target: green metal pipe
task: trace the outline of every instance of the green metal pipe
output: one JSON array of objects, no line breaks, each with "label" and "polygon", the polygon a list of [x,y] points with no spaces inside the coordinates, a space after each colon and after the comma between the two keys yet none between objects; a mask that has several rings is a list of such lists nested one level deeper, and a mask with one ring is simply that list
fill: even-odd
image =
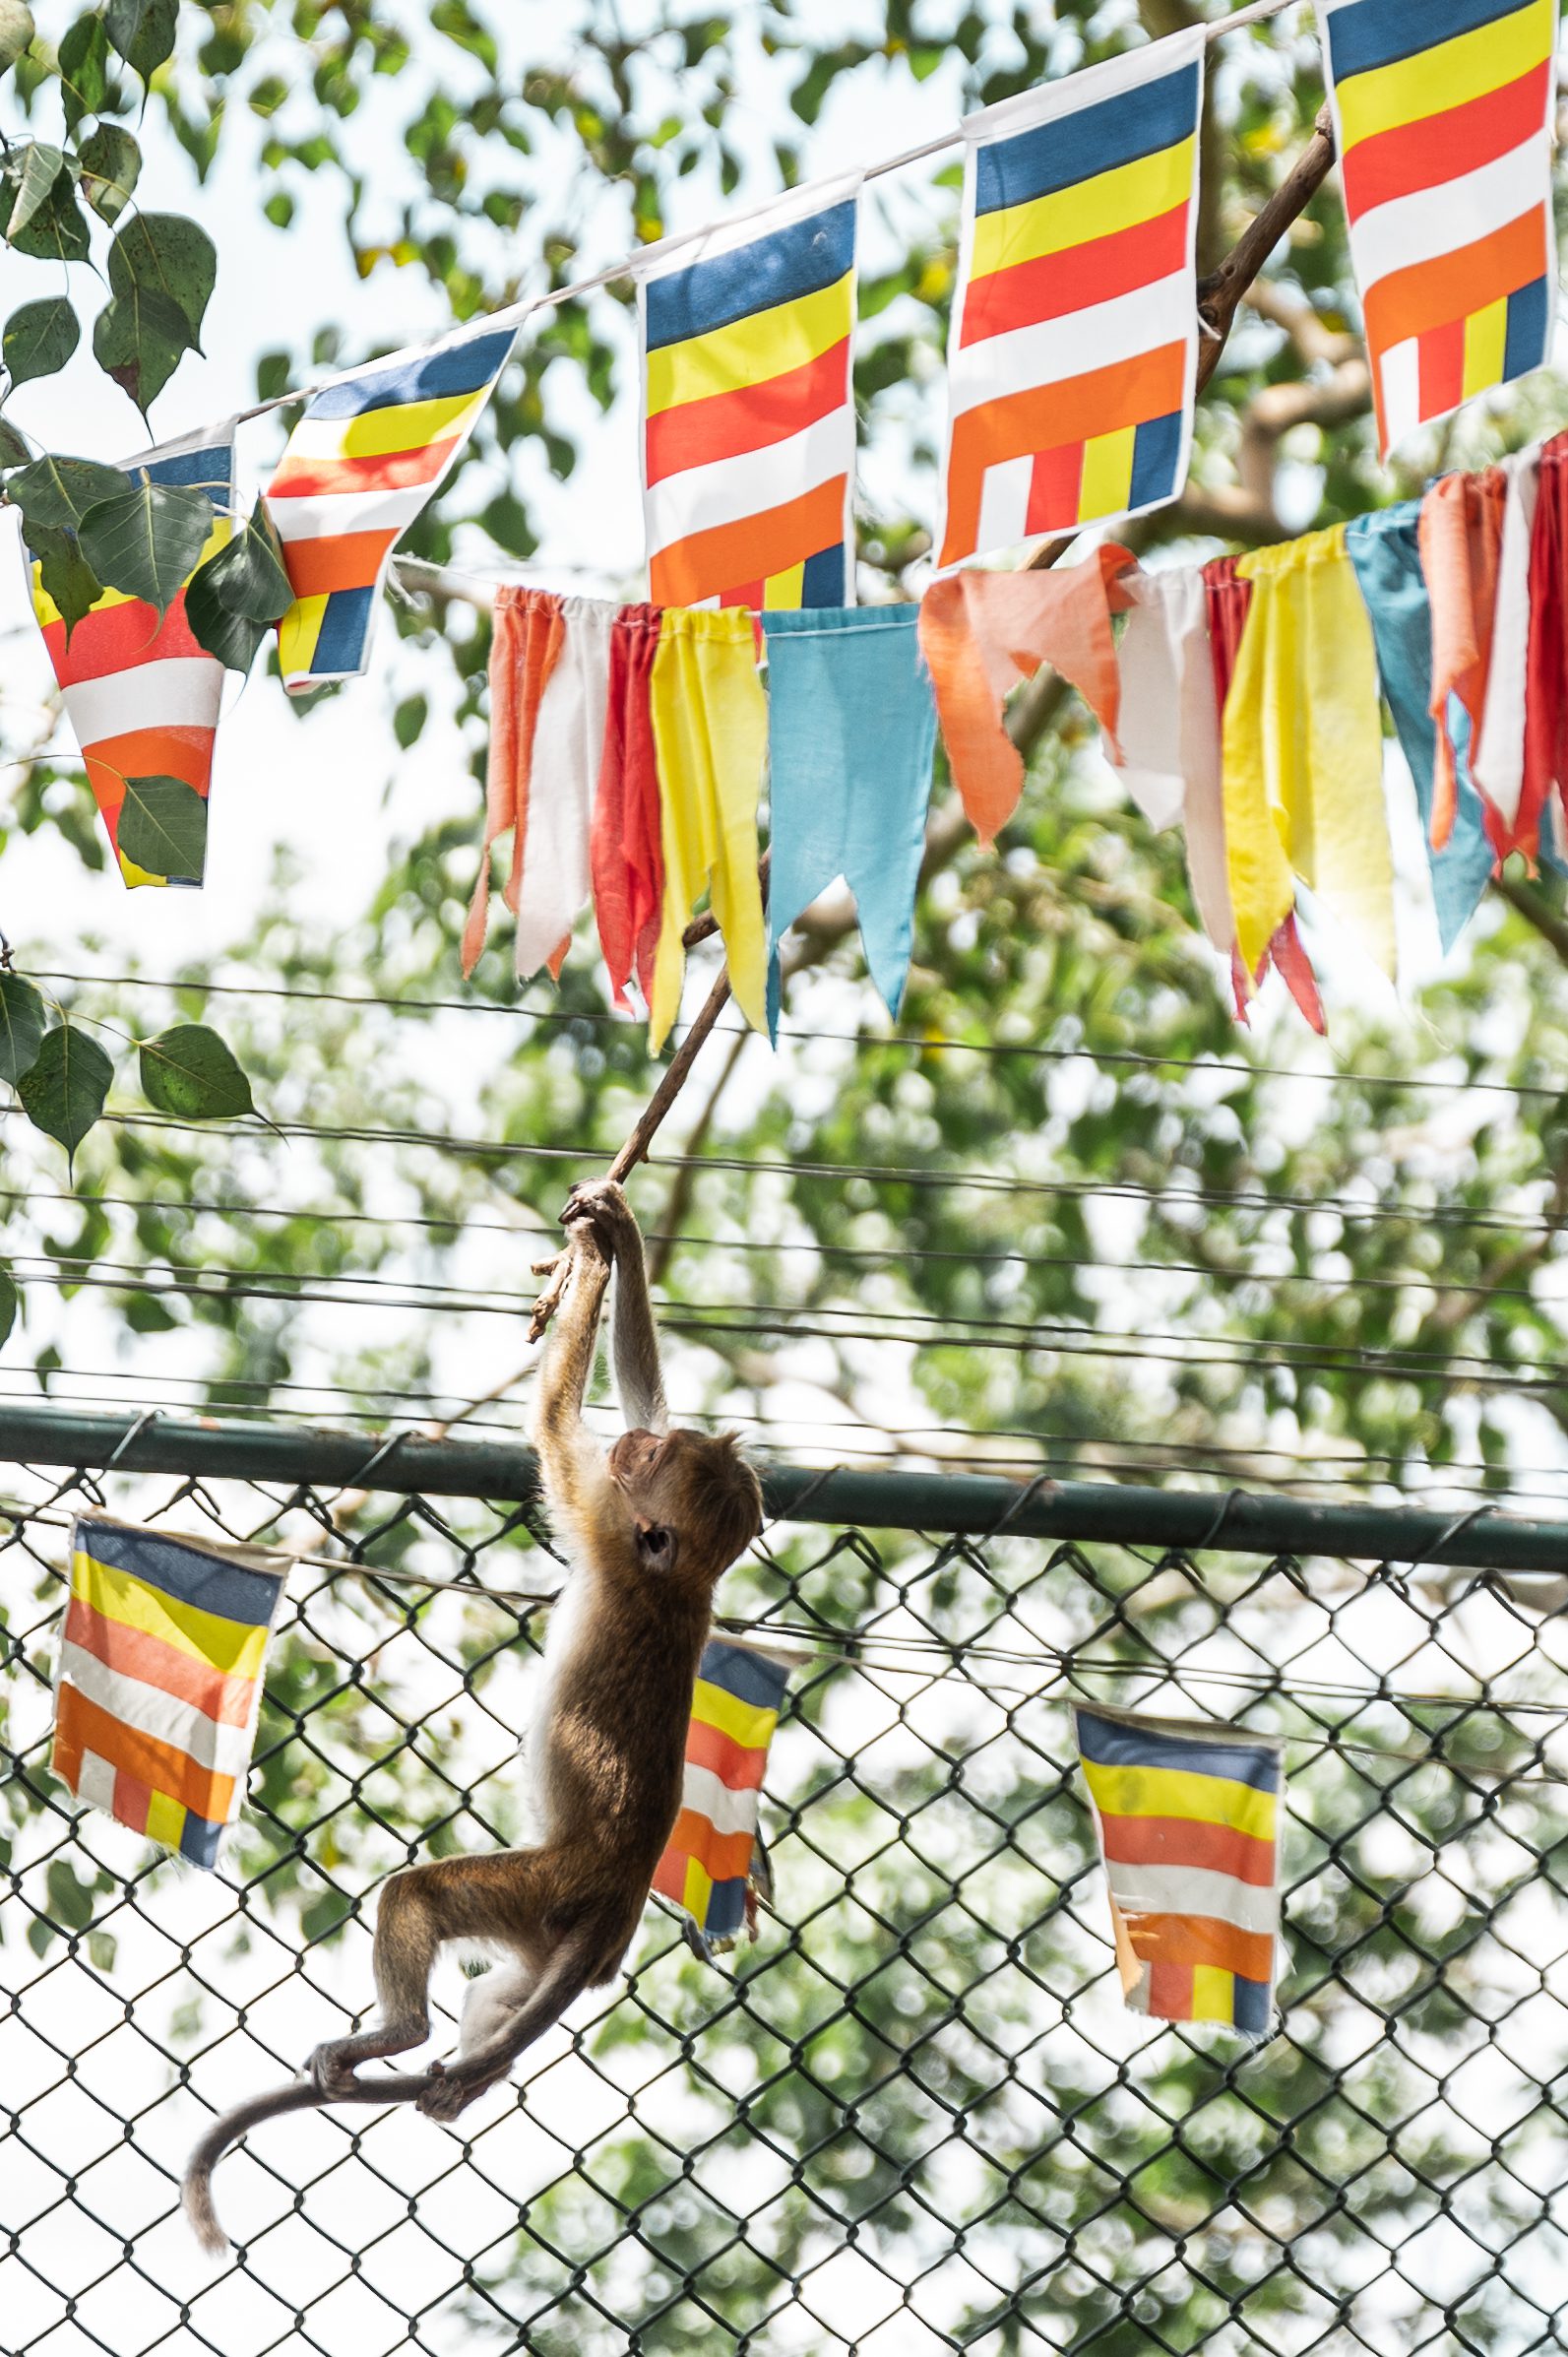
[{"label": "green metal pipe", "polygon": [[[1328,1557],[1513,1571],[1568,1572],[1568,1522],[1521,1518],[1490,1507],[1463,1513],[1413,1506],[1339,1505],[1238,1492],[1182,1492],[1048,1481],[1026,1484],[986,1476],[837,1468],[827,1472],[776,1462],[763,1468],[769,1512],[784,1520],[879,1530],[1105,1542],[1164,1550]],[[538,1497],[537,1461],[529,1447],[395,1434],[385,1439],[338,1431],[199,1419],[86,1414],[44,1404],[0,1406],[0,1458],[3,1462],[148,1473],[477,1498],[524,1505]]]}]

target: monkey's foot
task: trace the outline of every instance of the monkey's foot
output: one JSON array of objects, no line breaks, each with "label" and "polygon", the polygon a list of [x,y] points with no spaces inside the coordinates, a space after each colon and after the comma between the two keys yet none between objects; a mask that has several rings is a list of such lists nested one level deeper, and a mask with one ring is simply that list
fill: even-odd
[{"label": "monkey's foot", "polygon": [[358,2086],[352,2041],[325,2043],[317,2048],[309,2059],[307,2070],[325,2100],[345,2100],[355,2092]]},{"label": "monkey's foot", "polygon": [[445,2066],[438,2062],[431,2067],[430,2082],[416,2101],[416,2109],[425,2116],[446,2123],[454,2122],[463,2110],[506,2074],[505,2068],[480,2073],[467,2072],[461,2065]]}]

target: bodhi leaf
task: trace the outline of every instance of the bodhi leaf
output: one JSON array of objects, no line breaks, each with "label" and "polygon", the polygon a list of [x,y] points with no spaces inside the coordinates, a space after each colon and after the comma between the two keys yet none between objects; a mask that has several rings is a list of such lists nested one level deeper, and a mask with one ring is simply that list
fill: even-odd
[{"label": "bodhi leaf", "polygon": [[153,402],[166,384],[193,342],[184,315],[171,299],[151,287],[135,286],[125,296],[112,296],[94,322],[94,351],[99,365],[131,398],[145,419]]},{"label": "bodhi leaf", "polygon": [[293,598],[276,530],[264,505],[260,500],[242,532],[198,569],[186,594],[185,616],[198,643],[226,666],[245,673],[269,629],[287,609]]},{"label": "bodhi leaf", "polygon": [[8,71],[26,51],[33,38],[35,28],[31,13],[22,0],[0,0],[0,74]]},{"label": "bodhi leaf", "polygon": [[70,359],[80,342],[80,326],[70,298],[62,295],[23,304],[6,322],[0,348],[13,386],[57,373]]},{"label": "bodhi leaf", "polygon": [[75,627],[95,605],[103,588],[83,556],[77,537],[67,529],[31,525],[26,526],[27,545],[38,564],[41,587],[57,607],[64,623],[67,647]]},{"label": "bodhi leaf", "polygon": [[26,527],[78,530],[89,509],[125,491],[126,478],[118,469],[86,459],[48,454],[22,469],[7,481],[7,496],[21,510]]},{"label": "bodhi leaf", "polygon": [[82,552],[102,583],[153,605],[160,615],[166,611],[199,559],[215,520],[212,505],[202,491],[140,480],[128,483],[122,476],[116,496],[102,499],[87,511],[80,526]]},{"label": "bodhi leaf", "polygon": [[189,348],[199,350],[202,322],[216,282],[216,249],[204,230],[194,221],[168,214],[138,213],[119,230],[108,252],[108,272],[111,294],[124,301],[135,287],[144,287],[167,299],[179,310],[189,330]]},{"label": "bodhi leaf", "polygon": [[0,1080],[15,1084],[33,1066],[46,1026],[44,1002],[35,987],[22,976],[12,972],[0,972]]},{"label": "bodhi leaf", "polygon": [[7,229],[8,239],[14,243],[44,207],[65,164],[61,148],[35,141],[23,151],[19,168],[8,175],[15,178],[17,191]]},{"label": "bodhi leaf", "polygon": [[250,1082],[221,1037],[204,1025],[178,1026],[140,1047],[140,1068],[143,1091],[155,1109],[192,1119],[231,1118],[255,1111]]},{"label": "bodhi leaf", "polygon": [[62,100],[67,130],[73,133],[85,115],[102,112],[108,98],[108,43],[101,16],[95,12],[78,17],[59,43],[58,58]]},{"label": "bodhi leaf", "polygon": [[117,826],[117,844],[122,856],[152,874],[199,883],[203,875],[207,837],[207,803],[189,783],[164,775],[128,777]]},{"label": "bodhi leaf", "polygon": [[99,1117],[112,1077],[112,1063],[101,1048],[89,1035],[65,1022],[45,1033],[31,1067],[17,1084],[22,1106],[34,1126],[63,1145],[74,1168],[74,1153]]},{"label": "bodhi leaf", "polygon": [[31,458],[29,446],[20,431],[6,419],[0,416],[0,470],[26,467]]},{"label": "bodhi leaf", "polygon": [[8,1339],[14,1327],[19,1307],[19,1296],[14,1280],[8,1270],[0,1270],[0,1345]]},{"label": "bodhi leaf", "polygon": [[102,16],[107,38],[126,63],[146,82],[174,49],[178,0],[108,0]]},{"label": "bodhi leaf", "polygon": [[104,122],[80,146],[78,154],[82,171],[81,190],[88,204],[106,223],[116,222],[139,180],[142,159],[137,141],[120,126]]}]

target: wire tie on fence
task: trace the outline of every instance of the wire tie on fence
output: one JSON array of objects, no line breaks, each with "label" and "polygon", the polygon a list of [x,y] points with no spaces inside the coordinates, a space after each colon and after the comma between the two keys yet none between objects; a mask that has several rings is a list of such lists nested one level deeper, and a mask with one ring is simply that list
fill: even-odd
[{"label": "wire tie on fence", "polygon": [[1173,1551],[1185,1555],[1201,1552],[1218,1544],[1221,1534],[1234,1506],[1247,1496],[1244,1490],[1236,1488],[1226,1494],[1210,1528],[1192,1547]]},{"label": "wire tie on fence", "polygon": [[1013,1501],[999,1519],[984,1535],[987,1539],[995,1539],[1005,1535],[1009,1527],[1026,1509],[1040,1492],[1058,1487],[1053,1475],[1038,1475],[1022,1488]]},{"label": "wire tie on fence", "polygon": [[405,1429],[392,1433],[371,1456],[357,1474],[342,1486],[344,1491],[361,1490],[369,1488],[372,1476],[410,1435]]},{"label": "wire tie on fence", "polygon": [[1494,1501],[1488,1500],[1457,1517],[1442,1530],[1426,1552],[1411,1561],[1406,1573],[1400,1576],[1397,1583],[1402,1595],[1408,1594],[1408,1577],[1435,1561],[1440,1552],[1450,1546],[1469,1529],[1486,1516],[1495,1513],[1498,1509]]},{"label": "wire tie on fence", "polygon": [[156,1407],[143,1410],[126,1432],[99,1469],[103,1475],[115,1469],[132,1445],[158,1418],[160,1411]]}]

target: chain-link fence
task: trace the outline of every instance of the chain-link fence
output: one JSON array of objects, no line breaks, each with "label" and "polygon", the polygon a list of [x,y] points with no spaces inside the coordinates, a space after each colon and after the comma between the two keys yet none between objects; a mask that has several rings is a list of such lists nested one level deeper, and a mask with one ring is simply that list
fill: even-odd
[{"label": "chain-link fence", "polygon": [[[1550,1559],[1551,1542],[1452,1525],[1414,1565],[1411,1516],[1361,1514],[1389,1560],[1323,1555],[1314,1508],[1145,1496],[1142,1526],[1187,1536],[1182,1551],[1060,1533],[1107,1517],[1053,1495],[1045,1537],[1022,1493],[985,1537],[942,1531],[944,1494],[973,1522],[974,1487],[883,1480],[878,1530],[813,1526],[807,1494],[725,1583],[724,1612],[800,1649],[763,1803],[778,1895],[758,1941],[717,1971],[693,1958],[656,1901],[622,1986],[585,2002],[453,2131],[408,2113],[328,2112],[259,2130],[218,2182],[236,2256],[217,2266],[197,2253],[176,2208],[182,2158],[211,2112],[285,2075],[370,2003],[369,1935],[377,1878],[414,1856],[504,1843],[518,1833],[518,1758],[552,1562],[526,1506],[401,1491],[392,1455],[348,1493],[306,1479],[310,1448],[271,1435],[273,1480],[69,1469],[6,1468],[7,1837],[0,2067],[0,2345],[31,2357],[439,2351],[984,2352],[1522,2352],[1562,2346],[1568,2007],[1562,1598],[1568,1579],[1486,1567]],[[103,1499],[116,1512],[295,1551],[244,1820],[208,1877],[70,1802],[49,1773],[50,1675],[70,1513]],[[1217,2030],[1160,2028],[1124,2011],[1066,1705],[1072,1695],[1238,1721],[1290,1738],[1281,2032],[1258,2052]],[[1299,1529],[1294,1552],[1247,1552],[1258,1518]],[[453,1965],[437,2031],[447,2041],[463,1983]],[[176,1433],[158,1461],[200,1461]],[[892,1528],[916,1495],[925,1528]]]}]

